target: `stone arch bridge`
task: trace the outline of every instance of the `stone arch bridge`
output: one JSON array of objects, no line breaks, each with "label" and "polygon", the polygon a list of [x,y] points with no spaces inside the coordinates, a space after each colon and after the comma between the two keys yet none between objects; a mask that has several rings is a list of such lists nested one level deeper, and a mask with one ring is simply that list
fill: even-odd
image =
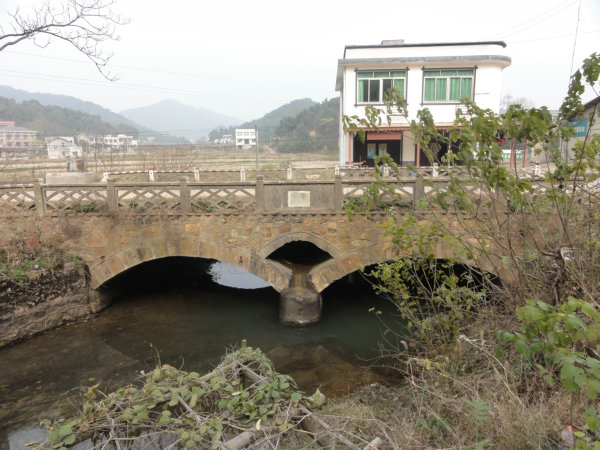
[{"label": "stone arch bridge", "polygon": [[[113,277],[144,262],[167,257],[178,256],[212,259],[238,266],[263,279],[281,294],[280,316],[283,321],[301,324],[319,320],[321,311],[321,292],[330,284],[361,267],[401,257],[389,236],[385,235],[381,225],[388,215],[382,211],[355,216],[351,221],[343,208],[344,201],[362,194],[371,181],[343,182],[339,176],[328,182],[311,182],[265,183],[260,177],[253,183],[213,184],[189,183],[186,178],[177,183],[118,183],[111,181],[87,185],[59,186],[37,184],[15,188],[0,187],[0,204],[16,209],[25,209],[43,217],[44,225],[61,231],[65,237],[63,248],[82,257],[89,268],[91,289],[99,289]],[[294,266],[272,258],[273,253],[287,244],[296,241],[309,242],[328,255],[326,261],[318,261],[299,272]],[[396,193],[406,200],[405,210],[417,215],[419,222],[428,223],[428,213],[414,210],[415,201],[428,195],[419,177],[396,184]],[[468,263],[477,265],[483,270],[492,271],[494,261],[477,257]],[[465,227],[466,218],[445,216],[446,227]],[[449,248],[438,245],[435,257],[448,259],[458,256]]]}]

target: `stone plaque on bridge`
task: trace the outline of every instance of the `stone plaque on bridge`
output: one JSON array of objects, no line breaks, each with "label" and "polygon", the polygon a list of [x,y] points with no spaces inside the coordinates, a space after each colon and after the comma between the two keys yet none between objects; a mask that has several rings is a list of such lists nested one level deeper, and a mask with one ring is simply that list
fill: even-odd
[{"label": "stone plaque on bridge", "polygon": [[288,207],[301,207],[305,208],[310,207],[310,191],[288,191]]}]

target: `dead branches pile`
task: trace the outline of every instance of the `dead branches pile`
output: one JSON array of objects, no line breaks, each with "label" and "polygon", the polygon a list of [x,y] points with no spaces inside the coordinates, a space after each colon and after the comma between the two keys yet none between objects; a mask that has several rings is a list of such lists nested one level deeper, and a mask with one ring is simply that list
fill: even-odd
[{"label": "dead branches pile", "polygon": [[310,397],[300,392],[291,377],[277,373],[270,362],[259,349],[245,347],[227,355],[213,371],[204,375],[193,372],[187,373],[165,364],[149,373],[142,372],[138,382],[106,395],[97,390],[97,386],[88,389],[81,413],[77,417],[52,423],[46,419],[43,423],[48,430],[48,441],[40,445],[40,448],[61,448],[88,440],[86,448],[124,448],[150,444],[159,448],[171,448],[175,447],[237,449],[246,448],[278,448],[282,439],[289,439],[290,434],[299,433],[298,439],[326,446],[338,444],[346,448],[358,448],[362,439],[348,438],[336,431],[310,410],[323,404],[324,397],[318,390]]}]

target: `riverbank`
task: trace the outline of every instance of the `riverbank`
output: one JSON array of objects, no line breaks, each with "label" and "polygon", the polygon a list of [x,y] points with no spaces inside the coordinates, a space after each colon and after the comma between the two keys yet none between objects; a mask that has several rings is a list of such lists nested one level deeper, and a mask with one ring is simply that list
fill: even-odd
[{"label": "riverbank", "polygon": [[0,281],[0,347],[22,340],[73,321],[80,320],[99,311],[108,305],[107,300],[90,291],[86,278],[84,267],[75,263],[66,263],[61,269],[41,269],[23,272],[23,279],[16,279],[4,276]]}]

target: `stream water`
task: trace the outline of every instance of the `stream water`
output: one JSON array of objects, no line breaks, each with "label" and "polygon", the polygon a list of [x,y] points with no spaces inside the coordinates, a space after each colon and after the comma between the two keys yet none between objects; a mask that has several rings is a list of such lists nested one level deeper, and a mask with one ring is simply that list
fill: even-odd
[{"label": "stream water", "polygon": [[21,444],[40,438],[39,422],[43,418],[73,413],[81,393],[80,387],[98,384],[105,393],[133,381],[140,371],[153,369],[159,361],[190,371],[208,371],[226,351],[246,339],[249,346],[261,348],[273,361],[279,371],[292,375],[303,390],[311,392],[318,387],[329,397],[343,395],[364,384],[388,381],[391,374],[370,365],[378,354],[381,331],[377,318],[369,309],[373,307],[391,312],[390,304],[373,294],[371,289],[365,282],[351,283],[346,279],[334,284],[323,293],[323,317],[319,323],[304,328],[291,328],[278,323],[278,293],[250,274],[219,264],[212,266],[213,281],[191,261],[162,262],[121,278],[122,297],[105,310],[84,322],[61,327],[24,342],[0,350],[0,448],[18,448]]}]

